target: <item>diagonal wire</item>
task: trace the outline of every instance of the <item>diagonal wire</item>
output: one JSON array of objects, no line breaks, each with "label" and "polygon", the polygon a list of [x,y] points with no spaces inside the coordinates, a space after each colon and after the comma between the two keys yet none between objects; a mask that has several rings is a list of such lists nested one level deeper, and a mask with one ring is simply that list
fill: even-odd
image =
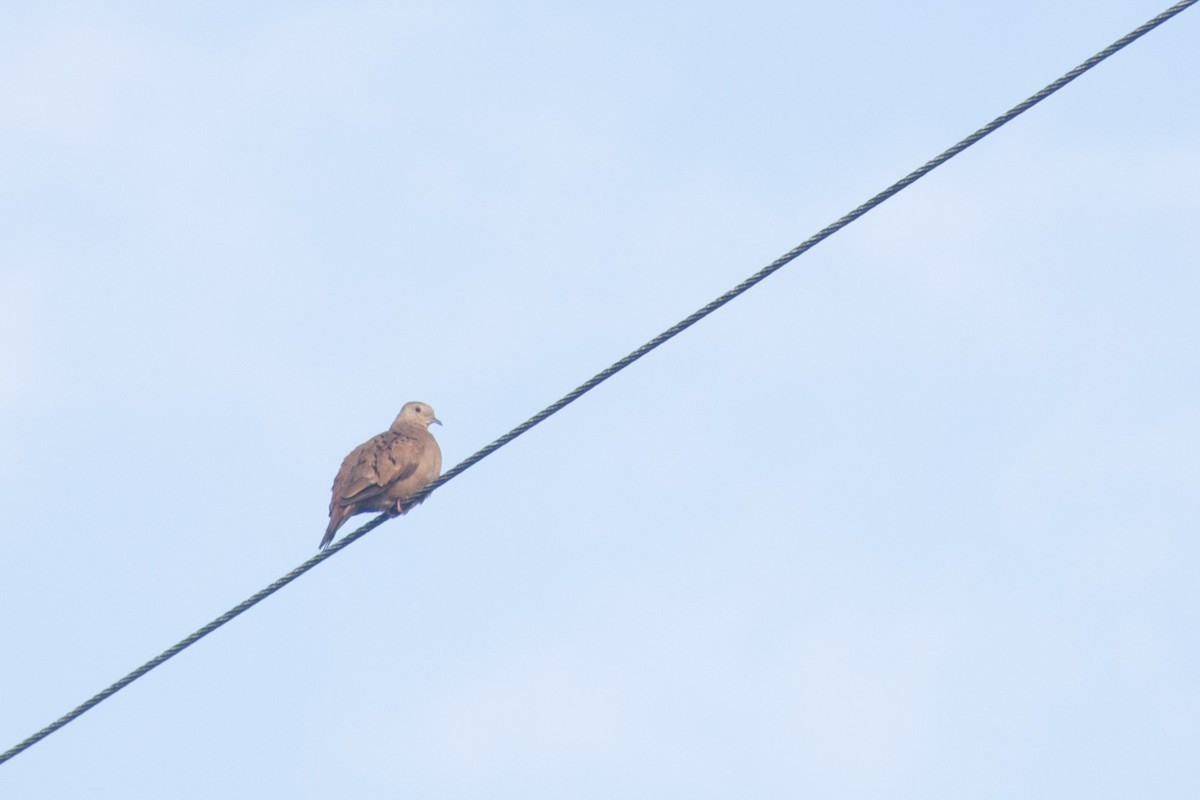
[{"label": "diagonal wire", "polygon": [[[1182,0],[1114,42],[1059,78],[818,232],[747,279],[611,365],[510,431],[467,458],[410,498],[409,506],[420,502],[441,486],[672,338],[742,294],[825,239],[842,229],[961,152],[1029,109],[1123,48],[1200,0]],[[379,515],[288,573],[210,622],[74,709],[0,755],[2,764],[45,738],[163,663],[382,524],[389,516]]]}]

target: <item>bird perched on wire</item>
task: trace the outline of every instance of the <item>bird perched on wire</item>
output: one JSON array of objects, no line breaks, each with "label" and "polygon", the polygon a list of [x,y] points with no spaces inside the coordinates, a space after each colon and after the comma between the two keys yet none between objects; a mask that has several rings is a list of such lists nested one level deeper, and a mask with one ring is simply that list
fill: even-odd
[{"label": "bird perched on wire", "polygon": [[329,545],[340,526],[351,516],[366,512],[385,512],[392,516],[405,513],[415,504],[407,504],[407,499],[441,475],[441,450],[428,428],[431,423],[442,424],[429,405],[421,402],[409,402],[404,405],[389,429],[355,448],[343,461],[333,483],[329,525],[318,549],[324,549]]}]

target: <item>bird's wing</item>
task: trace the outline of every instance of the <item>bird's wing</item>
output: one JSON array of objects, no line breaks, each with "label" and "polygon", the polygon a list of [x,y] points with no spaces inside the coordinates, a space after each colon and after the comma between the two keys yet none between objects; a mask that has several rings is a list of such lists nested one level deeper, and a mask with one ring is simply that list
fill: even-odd
[{"label": "bird's wing", "polygon": [[345,506],[364,502],[383,494],[389,486],[410,476],[416,471],[424,450],[424,442],[409,435],[390,431],[374,438],[355,449],[345,460],[335,482],[334,490],[335,504]]}]

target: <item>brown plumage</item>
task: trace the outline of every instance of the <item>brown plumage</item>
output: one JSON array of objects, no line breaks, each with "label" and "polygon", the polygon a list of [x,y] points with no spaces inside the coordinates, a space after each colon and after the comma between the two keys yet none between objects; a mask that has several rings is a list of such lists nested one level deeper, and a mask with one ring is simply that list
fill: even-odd
[{"label": "brown plumage", "polygon": [[427,428],[432,423],[441,424],[428,404],[410,401],[401,410],[388,431],[376,436],[354,449],[344,460],[333,483],[330,510],[330,522],[318,549],[328,547],[338,529],[349,517],[360,513],[381,511],[393,515],[405,513],[412,507],[406,504],[406,500],[440,475],[441,463],[440,447]]}]

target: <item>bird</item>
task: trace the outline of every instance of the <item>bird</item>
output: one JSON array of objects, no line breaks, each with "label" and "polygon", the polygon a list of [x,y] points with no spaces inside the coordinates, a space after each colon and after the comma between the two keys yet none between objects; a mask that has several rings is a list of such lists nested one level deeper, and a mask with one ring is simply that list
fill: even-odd
[{"label": "bird", "polygon": [[352,450],[344,459],[332,485],[332,496],[329,511],[330,520],[318,550],[324,550],[332,541],[337,531],[348,518],[359,513],[379,511],[392,516],[405,513],[415,504],[407,504],[407,500],[439,476],[441,471],[441,452],[438,444],[428,429],[431,423],[442,424],[428,404],[414,401],[405,404],[387,431],[374,437]]}]

